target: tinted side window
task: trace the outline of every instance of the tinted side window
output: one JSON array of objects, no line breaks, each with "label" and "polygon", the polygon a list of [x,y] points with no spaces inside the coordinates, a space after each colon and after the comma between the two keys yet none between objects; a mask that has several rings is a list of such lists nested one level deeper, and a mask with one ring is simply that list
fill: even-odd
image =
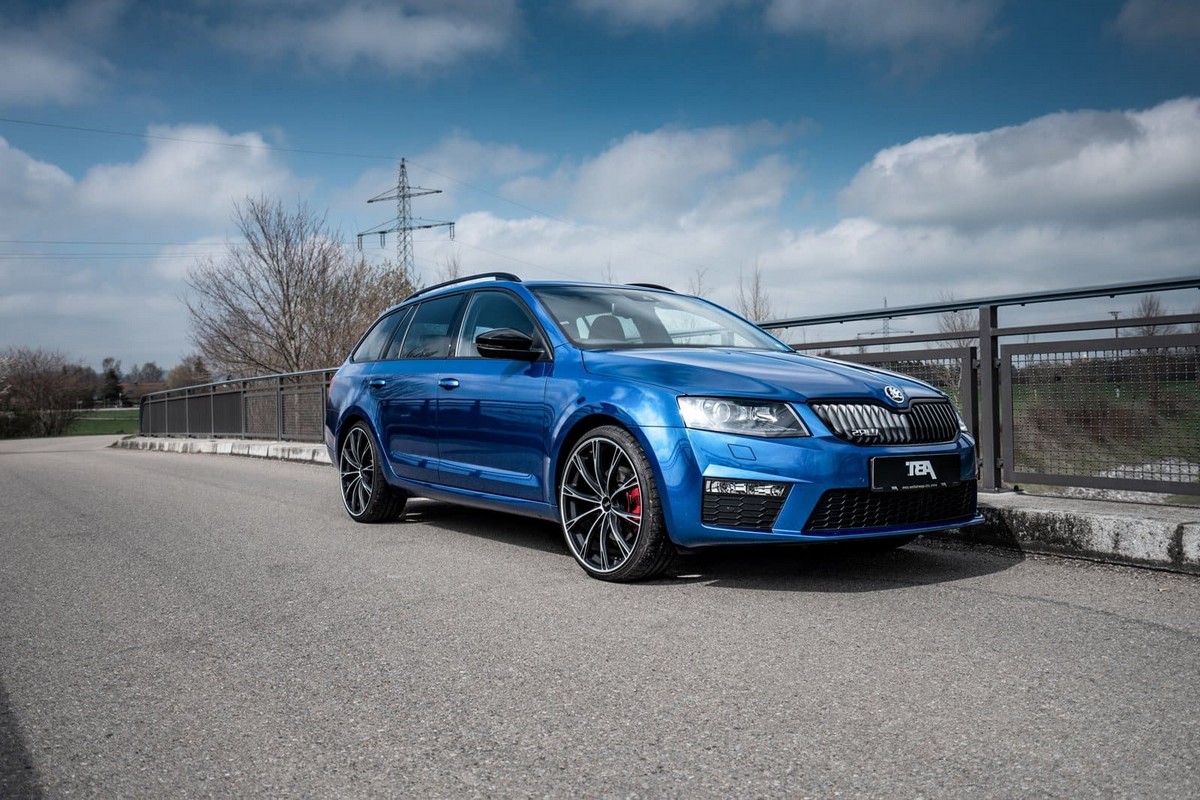
[{"label": "tinted side window", "polygon": [[379,360],[381,352],[391,338],[398,324],[406,315],[400,312],[389,315],[381,320],[372,328],[353,352],[352,359],[356,362],[365,362]]},{"label": "tinted side window", "polygon": [[479,357],[474,341],[479,334],[500,328],[509,328],[517,330],[532,337],[536,337],[536,328],[532,319],[521,303],[514,297],[504,292],[492,291],[483,291],[474,293],[467,311],[456,351],[458,357]]},{"label": "tinted side window", "polygon": [[396,327],[395,332],[382,357],[382,360],[393,360],[399,358],[402,345],[409,325],[413,316],[413,307],[410,306],[404,313],[403,318],[398,326]]},{"label": "tinted side window", "polygon": [[453,324],[456,320],[464,299],[465,295],[456,295],[423,302],[418,306],[404,338],[400,358],[445,358],[449,355]]}]

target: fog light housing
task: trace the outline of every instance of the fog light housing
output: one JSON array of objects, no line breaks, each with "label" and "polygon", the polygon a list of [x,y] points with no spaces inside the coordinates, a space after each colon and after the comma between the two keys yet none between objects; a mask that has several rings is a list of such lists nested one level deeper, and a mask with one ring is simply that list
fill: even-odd
[{"label": "fog light housing", "polygon": [[704,525],[745,530],[770,531],[774,526],[784,504],[791,485],[786,483],[780,483],[731,479],[705,478],[701,520]]},{"label": "fog light housing", "polygon": [[783,497],[787,492],[789,484],[725,479],[705,479],[704,490],[705,494],[736,495],[775,498]]}]

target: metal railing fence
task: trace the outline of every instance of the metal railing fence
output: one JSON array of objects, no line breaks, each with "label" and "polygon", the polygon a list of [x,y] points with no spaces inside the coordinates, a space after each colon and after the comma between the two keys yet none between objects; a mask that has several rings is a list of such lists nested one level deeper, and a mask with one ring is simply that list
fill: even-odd
[{"label": "metal railing fence", "polygon": [[[761,326],[779,333],[837,323],[905,318],[966,310],[978,311],[977,330],[864,336],[792,344],[796,350],[832,353],[834,358],[873,365],[914,376],[938,387],[952,396],[980,448],[980,488],[988,492],[1023,483],[1200,495],[1200,313],[1001,327],[1000,309],[1031,304],[1200,288],[1200,277],[958,301],[770,321]],[[304,441],[322,441],[328,383],[335,368],[220,382],[145,395],[141,409],[141,432],[146,435],[259,438]],[[1152,330],[1190,325],[1191,333],[1082,339],[1089,331]],[[926,349],[887,350],[900,344],[924,344]],[[833,353],[850,347],[860,352]],[[1012,341],[1049,337],[1048,341]]]},{"label": "metal railing fence", "polygon": [[[1199,277],[945,302],[770,321],[761,326],[785,337],[788,331],[849,322],[921,317],[970,310],[978,313],[978,329],[895,335],[867,335],[793,343],[795,350],[833,354],[836,358],[883,367],[927,381],[953,396],[980,449],[980,489],[994,491],[1018,483],[1200,495],[1200,313],[1001,327],[1000,309],[1036,304],[1200,288]],[[1190,326],[1191,334],[1119,336],[1121,330],[1167,332]],[[1112,338],[1081,340],[1090,331],[1114,331]],[[927,349],[887,351],[899,344],[925,344]],[[846,347],[861,351],[849,354],[833,353]]]},{"label": "metal railing fence", "polygon": [[143,435],[225,437],[322,442],[328,383],[337,369],[317,370],[218,382],[157,392],[143,396],[140,415],[140,431]]}]

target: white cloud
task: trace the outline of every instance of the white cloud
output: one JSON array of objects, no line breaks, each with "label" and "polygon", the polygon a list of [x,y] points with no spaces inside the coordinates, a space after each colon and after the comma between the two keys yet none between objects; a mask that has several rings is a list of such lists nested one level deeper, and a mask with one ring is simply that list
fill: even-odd
[{"label": "white cloud", "polygon": [[10,144],[0,136],[0,231],[10,236],[29,229],[30,225],[40,222],[50,222],[46,217],[46,211],[67,196],[74,184],[73,179],[57,166],[36,160]]},{"label": "white cloud", "polygon": [[215,32],[218,42],[251,55],[273,57],[296,57],[307,63],[345,69],[362,64],[404,74],[420,73],[432,68],[444,68],[473,57],[494,54],[505,49],[512,40],[520,19],[514,0],[411,0],[402,3],[362,0],[338,6],[321,2],[297,2],[286,8],[268,4],[235,4],[235,19]]},{"label": "white cloud", "polygon": [[716,195],[725,195],[730,209],[745,200],[744,193],[781,192],[792,174],[783,163],[770,175],[757,170],[754,178],[734,178],[742,169],[741,158],[764,146],[778,144],[789,135],[789,129],[763,124],[740,127],[720,127],[690,130],[665,128],[649,133],[632,133],[595,158],[581,164],[575,177],[570,209],[582,219],[614,226],[637,226],[649,224],[677,224],[703,207],[713,208]]},{"label": "white cloud", "polygon": [[1200,36],[1200,5],[1193,0],[1128,0],[1121,9],[1114,25],[1118,33],[1131,42],[1146,45],[1157,45],[1168,42],[1174,42],[1194,48]]},{"label": "white cloud", "polygon": [[89,170],[78,186],[79,201],[86,209],[134,218],[144,222],[171,224],[200,222],[223,227],[230,217],[234,202],[262,194],[288,197],[307,187],[279,163],[259,133],[230,134],[212,126],[182,125],[177,127],[153,126],[148,131],[152,137],[141,160],[131,163],[97,165]]},{"label": "white cloud", "polygon": [[[94,364],[109,354],[130,362],[152,360],[168,366],[189,350],[186,317],[177,299],[183,288],[181,278],[195,255],[221,252],[234,200],[264,192],[290,200],[312,188],[279,164],[258,133],[232,134],[206,126],[152,127],[150,135],[208,141],[209,145],[152,138],[139,160],[95,166],[77,181],[56,165],[37,160],[0,138],[0,237],[9,241],[0,244],[0,341],[60,349]],[[192,244],[147,247],[136,242],[188,241]],[[216,143],[250,145],[254,147],[223,147]]]},{"label": "white cloud", "polygon": [[105,44],[128,3],[124,0],[79,0],[60,10],[47,11],[24,25],[9,19],[0,19],[0,104],[14,105],[73,104],[90,100],[113,68],[100,54],[100,48]]},{"label": "white cloud", "polygon": [[965,47],[979,40],[988,29],[996,12],[998,0],[910,0],[900,3],[889,0],[771,0],[766,15],[767,23],[777,31],[821,34],[838,44],[854,47],[903,47],[914,45]]},{"label": "white cloud", "polygon": [[1184,97],[1144,111],[1058,113],[1015,126],[974,134],[947,134],[927,137],[881,151],[855,177],[840,198],[844,209],[896,224],[924,224],[975,227],[1004,224],[1073,223],[1105,224],[1158,218],[1200,217],[1200,100]]},{"label": "white cloud", "polygon": [[948,52],[965,50],[978,44],[993,32],[992,26],[1000,0],[839,0],[771,0],[765,14],[767,26],[778,33],[819,35],[838,46],[859,50],[886,49],[892,53],[897,72],[931,68]]},{"label": "white cloud", "polygon": [[456,131],[441,141],[430,151],[422,155],[415,164],[418,170],[424,166],[467,180],[480,176],[501,176],[530,171],[546,164],[547,156],[510,144],[481,142],[471,137],[468,132]]},{"label": "white cloud", "polygon": [[[464,213],[458,220],[458,244],[465,271],[510,270],[531,278],[601,279],[610,268],[619,281],[649,280],[685,288],[700,268],[719,303],[734,304],[738,271],[760,263],[778,316],[867,308],[928,301],[944,290],[966,297],[1200,273],[1200,167],[1186,157],[1197,152],[1195,100],[1183,99],[1145,111],[1060,114],[980,134],[931,136],[879,152],[844,192],[850,215],[828,226],[804,227],[782,216],[798,180],[778,141],[737,128],[669,129],[629,135],[579,165],[559,165],[544,179],[525,175],[510,184],[541,192],[574,226],[543,217],[504,218],[491,212]],[[440,256],[432,248],[422,254],[429,260]]]},{"label": "white cloud", "polygon": [[672,25],[697,23],[710,20],[724,9],[739,2],[739,0],[575,0],[575,5],[585,13],[606,18],[612,23],[624,27],[646,27],[662,29]]}]

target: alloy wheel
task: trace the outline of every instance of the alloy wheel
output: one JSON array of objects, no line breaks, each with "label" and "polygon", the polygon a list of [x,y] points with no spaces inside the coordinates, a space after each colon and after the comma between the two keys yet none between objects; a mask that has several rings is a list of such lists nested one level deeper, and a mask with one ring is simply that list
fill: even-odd
[{"label": "alloy wheel", "polygon": [[369,507],[374,485],[375,462],[373,449],[367,433],[362,427],[355,427],[349,432],[341,450],[340,466],[342,495],[347,510],[351,516],[356,518],[365,514]]},{"label": "alloy wheel", "polygon": [[620,569],[634,552],[642,526],[642,486],[630,457],[619,443],[606,437],[598,436],[584,440],[571,454],[561,483],[560,504],[563,526],[568,544],[579,561],[595,574],[608,574]]}]

